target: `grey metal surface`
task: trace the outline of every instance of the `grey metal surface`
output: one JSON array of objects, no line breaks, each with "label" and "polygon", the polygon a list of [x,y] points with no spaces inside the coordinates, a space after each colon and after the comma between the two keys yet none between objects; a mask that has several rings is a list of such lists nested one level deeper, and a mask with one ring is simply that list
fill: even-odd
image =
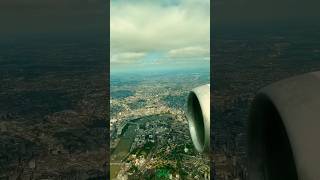
[{"label": "grey metal surface", "polygon": [[252,105],[249,121],[248,144],[249,180],[266,180],[270,179],[275,180],[280,179],[320,180],[320,71],[294,77],[277,82],[266,87],[261,90],[256,97]]},{"label": "grey metal surface", "polygon": [[207,152],[209,151],[210,143],[210,85],[208,84],[206,85],[200,86],[194,89],[189,93],[187,105],[187,117],[189,125],[189,128],[192,140],[195,147],[197,151],[202,152]]}]

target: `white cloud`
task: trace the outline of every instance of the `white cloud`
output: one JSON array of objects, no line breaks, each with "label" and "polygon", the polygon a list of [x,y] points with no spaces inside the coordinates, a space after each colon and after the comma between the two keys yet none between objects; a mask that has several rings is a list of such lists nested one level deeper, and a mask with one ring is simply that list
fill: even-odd
[{"label": "white cloud", "polygon": [[[121,1],[112,1],[111,6],[110,31],[111,29],[111,55],[117,57],[118,59],[122,56],[116,54],[132,52],[139,52],[143,53],[154,52],[160,52],[169,53],[169,56],[183,56],[182,52],[191,51],[184,54],[187,56],[199,53],[206,56],[205,53],[209,53],[210,33],[210,0],[203,0],[159,1],[149,1],[139,0],[141,1],[129,0],[125,1]],[[199,49],[201,48],[206,48],[209,50]]]},{"label": "white cloud", "polygon": [[171,58],[181,58],[188,57],[192,58],[201,57],[205,57],[209,56],[209,47],[205,47],[193,46],[191,47],[187,47],[176,49],[171,50],[168,52],[168,56]]},{"label": "white cloud", "polygon": [[111,63],[130,63],[138,61],[145,57],[145,53],[131,52],[124,52],[126,53],[121,53],[111,54]]}]

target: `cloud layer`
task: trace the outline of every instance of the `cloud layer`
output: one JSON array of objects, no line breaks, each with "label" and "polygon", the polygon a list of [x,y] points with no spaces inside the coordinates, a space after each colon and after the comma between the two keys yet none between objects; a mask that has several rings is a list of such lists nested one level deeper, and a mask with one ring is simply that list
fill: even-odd
[{"label": "cloud layer", "polygon": [[182,59],[186,60],[191,59],[194,61],[208,59],[209,55],[210,33],[210,0],[195,0],[167,1],[163,0],[155,1],[115,0],[111,2],[111,15],[110,19],[111,37],[111,64],[118,63],[140,63],[146,61],[141,61],[147,54],[156,52],[163,54],[157,61],[168,61],[173,62]]}]

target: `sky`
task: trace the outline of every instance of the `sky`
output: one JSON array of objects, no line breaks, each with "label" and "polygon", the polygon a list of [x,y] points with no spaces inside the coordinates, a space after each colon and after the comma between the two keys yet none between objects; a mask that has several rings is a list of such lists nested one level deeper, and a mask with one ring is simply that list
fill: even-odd
[{"label": "sky", "polygon": [[112,0],[110,12],[110,56],[111,72],[119,70],[125,71],[141,69],[174,68],[207,67],[209,70],[210,56],[210,0],[159,0],[155,1],[145,0]]},{"label": "sky", "polygon": [[41,33],[62,33],[69,32],[76,33],[81,32],[96,33],[99,31],[106,31],[107,7],[107,0],[0,0],[0,36],[5,37],[9,34],[13,34],[13,38],[16,34]]},{"label": "sky", "polygon": [[320,6],[320,0],[214,0],[214,11],[213,13],[215,25],[228,24],[241,24],[246,25],[250,24],[277,23],[282,23],[293,22],[300,23],[306,21],[318,21],[320,14],[319,8]]}]

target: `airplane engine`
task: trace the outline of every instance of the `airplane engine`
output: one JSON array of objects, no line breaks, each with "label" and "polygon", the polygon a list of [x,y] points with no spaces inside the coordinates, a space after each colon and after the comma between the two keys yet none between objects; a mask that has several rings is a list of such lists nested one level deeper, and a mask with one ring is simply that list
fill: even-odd
[{"label": "airplane engine", "polygon": [[189,128],[192,140],[195,148],[198,152],[205,153],[209,151],[210,141],[210,84],[206,84],[208,85],[203,85],[196,88],[191,91],[190,91],[187,102],[187,117],[189,125]]},{"label": "airplane engine", "polygon": [[320,180],[320,71],[298,76],[283,80],[270,85],[259,91],[252,104],[248,124],[248,166],[249,180],[295,180],[299,179],[304,180]]}]

